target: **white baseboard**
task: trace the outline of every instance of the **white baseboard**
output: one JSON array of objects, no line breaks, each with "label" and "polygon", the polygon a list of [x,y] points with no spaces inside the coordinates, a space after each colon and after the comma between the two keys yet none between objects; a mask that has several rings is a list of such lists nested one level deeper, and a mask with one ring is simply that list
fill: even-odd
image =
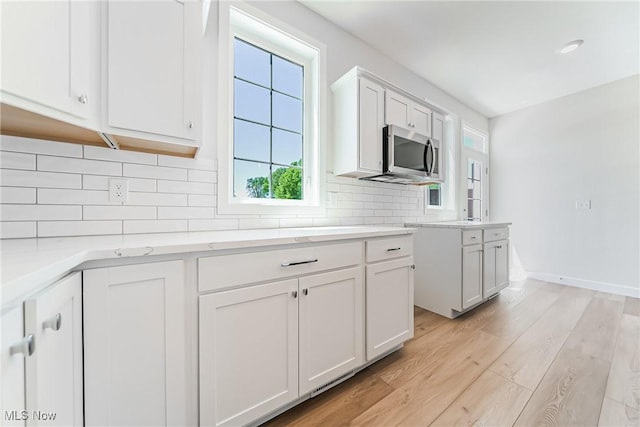
[{"label": "white baseboard", "polygon": [[560,284],[573,286],[592,290],[627,296],[638,298],[640,298],[640,288],[636,288],[603,282],[592,281],[588,280],[545,273],[527,271],[526,274],[528,278]]}]

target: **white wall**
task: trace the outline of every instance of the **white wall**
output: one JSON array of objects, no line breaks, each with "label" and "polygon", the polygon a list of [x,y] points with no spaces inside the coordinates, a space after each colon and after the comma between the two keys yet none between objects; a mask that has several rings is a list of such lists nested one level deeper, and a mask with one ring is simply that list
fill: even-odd
[{"label": "white wall", "polygon": [[[181,159],[142,153],[123,152],[93,147],[3,136],[0,140],[0,237],[5,238],[108,234],[306,226],[374,224],[400,225],[409,222],[455,219],[457,213],[431,210],[425,215],[424,188],[372,182],[334,176],[331,172],[331,107],[330,84],[355,65],[359,65],[387,80],[452,112],[456,127],[461,119],[480,129],[488,129],[488,120],[408,70],[295,1],[253,2],[253,6],[302,31],[325,44],[327,48],[327,70],[328,120],[326,192],[333,192],[338,206],[326,209],[324,215],[219,215],[216,210],[217,171],[218,45],[218,3],[212,1],[208,25],[204,38],[203,81],[203,144],[198,160]],[[108,202],[108,177],[121,176],[130,179],[131,199],[124,205]]]},{"label": "white wall", "polygon": [[[526,270],[543,279],[640,296],[639,207],[640,180],[639,171],[640,124],[639,120],[640,76],[635,76],[495,118],[490,119],[492,176],[491,180],[492,220],[512,220],[513,244]],[[591,210],[578,210],[575,203],[579,201],[591,200]]]}]

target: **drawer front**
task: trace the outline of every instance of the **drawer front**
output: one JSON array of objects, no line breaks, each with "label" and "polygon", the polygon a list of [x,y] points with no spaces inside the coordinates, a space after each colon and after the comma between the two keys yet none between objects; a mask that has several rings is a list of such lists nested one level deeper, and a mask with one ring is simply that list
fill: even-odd
[{"label": "drawer front", "polygon": [[339,244],[256,252],[205,257],[198,259],[198,283],[199,291],[209,291],[229,288],[242,285],[300,275],[362,264],[363,242],[351,242]]},{"label": "drawer front", "polygon": [[370,240],[366,241],[366,261],[367,263],[380,261],[389,259],[393,259],[413,255],[413,238],[412,234],[407,236]]},{"label": "drawer front", "polygon": [[491,241],[504,240],[509,238],[509,230],[508,226],[503,228],[492,228],[484,230],[484,241],[487,242]]},{"label": "drawer front", "polygon": [[462,245],[478,244],[482,242],[482,230],[478,229],[479,230],[471,230],[463,231],[462,234]]}]

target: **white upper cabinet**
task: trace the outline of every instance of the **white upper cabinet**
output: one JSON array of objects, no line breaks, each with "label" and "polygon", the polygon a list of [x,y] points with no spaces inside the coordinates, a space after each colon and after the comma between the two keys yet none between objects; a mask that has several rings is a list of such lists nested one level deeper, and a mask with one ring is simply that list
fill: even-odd
[{"label": "white upper cabinet", "polygon": [[345,175],[359,177],[382,173],[382,131],[384,124],[384,88],[371,80],[358,75],[358,71],[355,67],[332,86],[334,101],[333,118],[334,140],[334,174],[339,175]]},{"label": "white upper cabinet", "polygon": [[[13,106],[71,122],[76,118],[86,119],[95,114],[98,102],[97,84],[92,83],[91,76],[97,72],[97,63],[92,55],[97,55],[91,44],[97,41],[98,28],[95,2],[68,1],[22,1],[2,2],[2,102]],[[74,120],[78,123],[89,126],[96,123]]]},{"label": "white upper cabinet", "polygon": [[431,128],[431,110],[425,106],[414,101],[391,90],[387,89],[385,99],[385,124],[397,125],[404,128],[412,130],[422,135],[429,137],[432,135]]},{"label": "white upper cabinet", "polygon": [[197,93],[197,72],[196,61],[200,20],[198,2],[156,1],[110,1],[107,6],[106,90],[106,122],[105,131],[122,134],[121,129],[136,132],[123,134],[131,137],[150,138],[149,134],[187,140],[192,144],[198,137],[201,124],[198,116]]}]

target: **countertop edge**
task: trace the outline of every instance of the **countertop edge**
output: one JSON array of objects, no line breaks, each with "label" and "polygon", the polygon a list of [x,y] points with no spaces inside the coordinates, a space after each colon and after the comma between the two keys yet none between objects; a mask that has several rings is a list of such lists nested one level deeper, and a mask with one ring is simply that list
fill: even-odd
[{"label": "countertop edge", "polygon": [[[300,231],[298,235],[262,237],[255,236],[237,240],[188,242],[183,244],[153,243],[154,239],[162,241],[163,237],[156,234],[148,235],[149,244],[144,244],[144,235],[121,236],[119,245],[112,242],[103,246],[96,242],[96,247],[81,248],[23,274],[18,274],[1,284],[0,292],[1,298],[0,309],[13,304],[22,298],[35,293],[72,271],[83,263],[94,261],[130,258],[143,258],[147,256],[166,255],[180,255],[190,253],[240,249],[325,242],[413,234],[416,230],[409,227],[403,227],[362,226],[362,228],[346,227],[340,232],[338,227],[329,227],[327,234],[318,234],[322,227],[314,227],[312,234],[304,234],[305,229],[273,229],[275,233]],[[37,250],[23,252],[24,256],[38,256]],[[206,237],[209,233],[195,233],[190,233],[191,237],[196,237],[200,234]],[[140,241],[127,244],[127,238],[134,238]],[[105,236],[117,240],[118,236]],[[256,231],[257,232],[266,232],[264,228]],[[354,229],[345,232],[345,228]],[[35,242],[39,239],[29,239]]]}]

